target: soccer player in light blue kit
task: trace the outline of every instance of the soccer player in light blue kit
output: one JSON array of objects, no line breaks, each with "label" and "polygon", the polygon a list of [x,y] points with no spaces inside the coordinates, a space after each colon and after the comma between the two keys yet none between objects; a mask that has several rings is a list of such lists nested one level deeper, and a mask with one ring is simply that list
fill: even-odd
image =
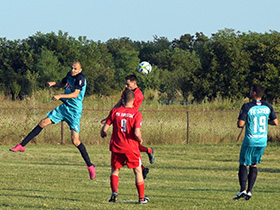
[{"label": "soccer player in light blue kit", "polygon": [[[256,180],[257,176],[257,164],[261,162],[262,156],[267,144],[267,132],[268,124],[273,125],[278,125],[278,120],[272,106],[268,103],[261,100],[263,96],[264,92],[264,88],[260,85],[252,85],[250,92],[250,96],[254,101],[247,103],[242,106],[238,119],[237,126],[240,128],[246,127],[245,135],[241,149],[239,159],[240,166],[239,167],[239,174],[238,172],[240,187],[240,192],[232,199],[236,200],[243,198],[246,200],[250,199],[252,195],[252,189]],[[248,181],[248,187],[246,192],[247,179]],[[247,170],[247,166],[249,166],[249,175]]]},{"label": "soccer player in light blue kit", "polygon": [[84,75],[82,72],[82,68],[80,62],[74,62],[69,73],[63,78],[61,82],[49,82],[47,83],[49,87],[61,87],[65,86],[65,90],[64,94],[56,95],[52,96],[54,101],[61,100],[63,103],[47,114],[47,117],[40,121],[40,122],[25,138],[21,143],[10,149],[10,151],[17,152],[24,152],[26,144],[29,142],[41,132],[43,128],[51,124],[56,124],[61,121],[65,121],[69,125],[71,132],[71,136],[72,142],[79,150],[83,158],[87,165],[90,177],[90,179],[94,179],[95,175],[95,166],[91,162],[89,156],[85,147],[83,143],[82,144],[79,137],[80,125],[80,119],[82,115],[83,104],[82,104],[84,97],[86,89],[86,80]]}]

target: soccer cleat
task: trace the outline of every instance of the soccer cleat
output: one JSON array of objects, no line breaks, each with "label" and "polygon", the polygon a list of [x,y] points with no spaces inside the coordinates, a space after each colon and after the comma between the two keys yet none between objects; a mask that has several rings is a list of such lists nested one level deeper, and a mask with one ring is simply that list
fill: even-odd
[{"label": "soccer cleat", "polygon": [[149,168],[145,168],[142,170],[143,178],[144,180],[149,172]]},{"label": "soccer cleat", "polygon": [[150,164],[153,164],[155,160],[155,157],[153,147],[152,149],[151,147],[152,151],[151,153],[148,153],[148,157],[149,157]]},{"label": "soccer cleat", "polygon": [[251,192],[249,192],[245,194],[244,199],[245,200],[250,200],[252,196]]},{"label": "soccer cleat", "polygon": [[113,192],[111,195],[110,200],[109,198],[109,202],[116,202],[116,199],[118,195],[117,192]]},{"label": "soccer cleat", "polygon": [[95,170],[95,166],[93,165],[92,165],[88,167],[89,175],[91,180],[95,178],[96,174]]},{"label": "soccer cleat", "polygon": [[149,202],[149,198],[148,197],[144,197],[139,199],[139,204],[145,204]]},{"label": "soccer cleat", "polygon": [[9,150],[13,152],[19,152],[17,151],[21,152],[24,152],[25,150],[25,146],[23,146],[19,144],[16,145],[16,146],[10,149]]},{"label": "soccer cleat", "polygon": [[243,197],[245,197],[246,193],[247,194],[245,190],[240,192],[235,196],[234,195],[233,200],[237,200]]}]

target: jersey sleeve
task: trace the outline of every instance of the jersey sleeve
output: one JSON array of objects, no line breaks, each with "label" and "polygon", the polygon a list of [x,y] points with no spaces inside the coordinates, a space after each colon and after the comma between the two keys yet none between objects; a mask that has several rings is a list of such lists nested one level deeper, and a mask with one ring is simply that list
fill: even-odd
[{"label": "jersey sleeve", "polygon": [[70,74],[70,72],[68,72],[66,76],[63,78],[61,82],[64,84],[68,83],[67,82],[67,79]]},{"label": "jersey sleeve", "polygon": [[246,121],[248,111],[247,108],[246,104],[243,104],[243,105],[240,111],[239,115],[238,120],[241,120]]},{"label": "jersey sleeve", "polygon": [[108,117],[107,116],[106,124],[111,125],[113,121],[113,116],[114,110],[115,109],[111,110]]},{"label": "jersey sleeve", "polygon": [[135,126],[133,127],[137,128],[141,128],[142,124],[142,114],[140,112],[136,112],[138,113],[135,115]]},{"label": "jersey sleeve", "polygon": [[81,75],[78,75],[75,82],[74,87],[76,89],[82,90],[83,86],[85,85],[85,81],[86,81],[84,76],[80,74]]},{"label": "jersey sleeve", "polygon": [[139,109],[144,99],[144,97],[140,89],[138,89],[136,94],[135,92],[135,99],[133,105],[134,105],[134,109],[137,110]]},{"label": "jersey sleeve", "polygon": [[277,117],[275,112],[274,111],[273,107],[270,105],[269,107],[271,111],[270,115],[269,116],[270,121],[271,120],[275,120]]}]

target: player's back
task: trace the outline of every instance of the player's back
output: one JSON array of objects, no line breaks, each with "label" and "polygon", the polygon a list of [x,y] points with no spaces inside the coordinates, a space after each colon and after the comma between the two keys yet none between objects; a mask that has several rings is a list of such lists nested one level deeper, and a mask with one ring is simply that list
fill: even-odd
[{"label": "player's back", "polygon": [[111,118],[113,125],[113,132],[111,140],[111,144],[110,149],[115,152],[122,153],[130,153],[132,152],[138,154],[140,153],[139,148],[139,143],[136,139],[135,134],[135,128],[140,128],[142,123],[142,114],[136,110],[132,108],[119,107],[112,110]]},{"label": "player's back", "polygon": [[253,101],[251,102],[244,105],[246,105],[244,109],[247,113],[246,126],[246,131],[244,141],[244,145],[249,146],[266,146],[267,142],[267,136],[268,120],[272,109],[271,105],[264,101]]}]

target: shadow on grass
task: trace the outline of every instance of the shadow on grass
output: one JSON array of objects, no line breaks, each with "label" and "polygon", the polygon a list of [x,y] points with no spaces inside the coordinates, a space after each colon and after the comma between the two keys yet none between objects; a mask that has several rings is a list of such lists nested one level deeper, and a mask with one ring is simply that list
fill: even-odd
[{"label": "shadow on grass", "polygon": [[[218,167],[220,168],[215,167],[211,168],[193,167],[188,167],[170,166],[157,166],[153,168],[161,169],[176,170],[191,170],[208,171],[231,171],[238,172],[238,167],[231,168],[227,167]],[[259,167],[258,169],[260,172],[275,173],[280,173],[280,169],[270,168],[263,168]]]}]

